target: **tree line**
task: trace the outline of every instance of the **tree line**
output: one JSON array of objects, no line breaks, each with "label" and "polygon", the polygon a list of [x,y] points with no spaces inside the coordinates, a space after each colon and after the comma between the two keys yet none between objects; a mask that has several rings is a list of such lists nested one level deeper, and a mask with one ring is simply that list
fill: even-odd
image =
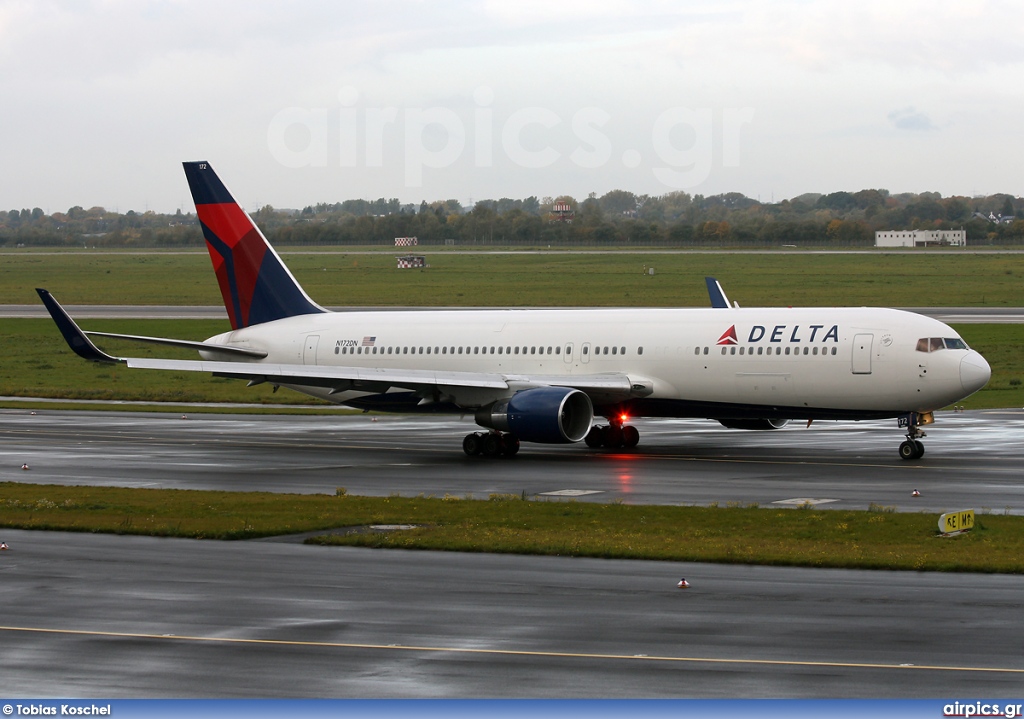
[{"label": "tree line", "polygon": [[[735,192],[708,196],[677,191],[653,197],[616,189],[601,196],[592,193],[582,201],[572,197],[481,200],[468,207],[453,199],[404,205],[398,199],[356,200],[310,205],[300,210],[282,210],[266,205],[252,214],[274,245],[394,245],[394,238],[416,236],[420,245],[495,246],[714,246],[767,247],[784,245],[853,247],[873,245],[875,230],[965,229],[969,244],[1024,244],[1024,199],[1001,193],[983,197],[943,196],[933,192],[891,194],[885,190],[870,189],[857,192],[809,193],[775,203],[764,203]],[[75,207],[48,215],[39,208],[0,212],[0,246],[186,247],[204,244],[195,213],[110,212],[101,207]]]}]

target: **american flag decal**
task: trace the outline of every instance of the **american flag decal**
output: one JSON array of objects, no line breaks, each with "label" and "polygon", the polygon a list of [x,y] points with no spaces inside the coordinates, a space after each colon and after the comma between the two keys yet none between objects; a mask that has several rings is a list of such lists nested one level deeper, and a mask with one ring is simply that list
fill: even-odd
[{"label": "american flag decal", "polygon": [[361,346],[367,347],[374,346],[376,338],[375,336],[364,336],[361,342]]}]

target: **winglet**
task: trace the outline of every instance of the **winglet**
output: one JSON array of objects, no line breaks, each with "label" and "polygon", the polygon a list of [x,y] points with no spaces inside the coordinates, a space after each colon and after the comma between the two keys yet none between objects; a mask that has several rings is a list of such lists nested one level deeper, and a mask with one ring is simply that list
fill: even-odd
[{"label": "winglet", "polygon": [[37,292],[67,343],[74,352],[84,359],[96,362],[111,363],[118,363],[120,360],[99,350],[49,292],[44,289],[36,288]]},{"label": "winglet", "polygon": [[728,309],[730,305],[726,296],[719,282],[714,277],[705,277],[705,279],[712,307],[715,308],[723,308]]}]

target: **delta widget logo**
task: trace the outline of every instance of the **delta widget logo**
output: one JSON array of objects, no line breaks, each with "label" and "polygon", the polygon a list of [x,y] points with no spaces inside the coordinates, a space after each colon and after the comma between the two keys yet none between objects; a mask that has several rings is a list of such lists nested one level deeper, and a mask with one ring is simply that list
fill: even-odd
[{"label": "delta widget logo", "polygon": [[735,325],[732,325],[719,339],[716,345],[739,345],[736,333]]}]

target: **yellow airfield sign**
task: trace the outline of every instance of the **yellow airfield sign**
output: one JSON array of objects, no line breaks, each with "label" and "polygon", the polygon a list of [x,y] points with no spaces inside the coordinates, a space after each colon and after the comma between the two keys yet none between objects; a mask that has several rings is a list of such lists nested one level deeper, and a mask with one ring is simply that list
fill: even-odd
[{"label": "yellow airfield sign", "polygon": [[970,509],[947,513],[940,515],[938,522],[939,531],[943,533],[951,533],[967,531],[974,527],[975,519],[975,513],[973,509]]}]

